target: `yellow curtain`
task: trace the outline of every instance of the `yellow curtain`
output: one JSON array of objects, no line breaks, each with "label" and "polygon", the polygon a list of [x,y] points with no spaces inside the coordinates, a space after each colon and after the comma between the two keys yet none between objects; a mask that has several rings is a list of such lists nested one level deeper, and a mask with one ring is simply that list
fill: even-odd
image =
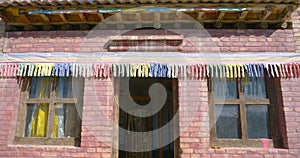
[{"label": "yellow curtain", "polygon": [[[36,113],[33,119],[32,124],[31,137],[46,137],[47,129],[48,118],[49,108],[49,104],[43,103],[37,105]],[[39,98],[48,98],[49,96],[51,79],[49,78],[42,78],[41,80],[39,92]],[[52,133],[52,137],[58,137],[58,112],[57,110],[58,106],[56,103],[54,108],[55,112],[53,129]]]},{"label": "yellow curtain", "polygon": [[[43,103],[39,104],[37,104],[37,108],[36,113],[33,119],[32,124],[32,129],[31,136],[34,137],[44,137],[46,136],[47,128],[48,116],[49,108],[49,104]],[[39,96],[39,98],[48,98],[49,94],[50,84],[50,78],[42,78],[41,81]]]},{"label": "yellow curtain", "polygon": [[55,114],[54,118],[53,133],[53,137],[58,137],[58,120],[57,107],[58,109],[57,104],[55,104]]}]

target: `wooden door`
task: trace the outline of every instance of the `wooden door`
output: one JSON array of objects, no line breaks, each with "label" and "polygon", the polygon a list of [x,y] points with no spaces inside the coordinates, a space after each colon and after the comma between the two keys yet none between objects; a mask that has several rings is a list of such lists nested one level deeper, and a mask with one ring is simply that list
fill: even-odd
[{"label": "wooden door", "polygon": [[[167,124],[171,120],[178,109],[177,102],[177,80],[172,79],[152,78],[132,78],[128,79],[120,78],[119,104],[120,104],[130,97],[138,104],[142,106],[148,104],[151,99],[148,93],[150,86],[155,83],[159,83],[165,87],[167,94],[167,98],[165,103],[162,108],[159,112],[151,116],[147,117],[139,117],[131,115],[119,108],[119,128],[125,129],[129,131],[140,132],[148,132],[162,127]],[[120,158],[168,158],[177,157],[177,147],[178,143],[175,141],[173,141],[176,133],[178,129],[178,119],[175,125],[170,126],[168,130],[168,134],[164,133],[160,133],[157,135],[152,135],[147,138],[137,138],[131,137],[127,135],[119,135],[118,139],[120,148],[125,150],[119,150],[118,154]],[[143,152],[134,152],[126,151],[126,147],[130,145],[139,148],[152,148],[156,150],[152,150]],[[126,87],[123,86],[128,86],[125,82],[129,82],[129,90],[130,91],[126,91]],[[171,143],[164,146],[163,145],[166,141]],[[144,147],[140,145],[148,145]]]}]

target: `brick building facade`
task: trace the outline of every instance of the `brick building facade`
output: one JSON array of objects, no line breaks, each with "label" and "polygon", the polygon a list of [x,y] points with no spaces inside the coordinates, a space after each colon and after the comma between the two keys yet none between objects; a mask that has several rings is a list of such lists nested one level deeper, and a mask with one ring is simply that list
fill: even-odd
[{"label": "brick building facade", "polygon": [[[113,125],[122,126],[120,122],[124,119],[121,115],[122,85],[122,74],[117,74],[114,64],[150,63],[185,64],[205,64],[205,75],[194,77],[175,76],[169,77],[159,77],[158,82],[171,84],[170,93],[173,112],[171,117],[178,111],[178,119],[172,129],[173,133],[180,132],[180,137],[173,140],[169,150],[175,152],[169,155],[164,153],[162,147],[155,154],[154,150],[148,157],[180,157],[184,158],[251,157],[299,157],[300,151],[300,123],[299,50],[299,16],[296,8],[297,2],[289,1],[286,5],[295,5],[288,28],[278,28],[271,22],[272,27],[267,29],[255,28],[237,29],[233,27],[216,29],[209,26],[204,30],[205,34],[192,39],[193,30],[183,29],[174,34],[165,30],[171,30],[175,33],[177,29],[156,29],[152,28],[130,30],[118,35],[115,30],[108,30],[104,32],[100,30],[54,30],[46,31],[39,29],[29,31],[20,27],[17,22],[7,20],[8,15],[16,16],[13,10],[11,14],[7,12],[28,3],[22,2],[14,3],[9,1],[1,4],[6,14],[2,14],[6,27],[12,28],[9,23],[20,30],[6,30],[1,37],[0,102],[0,157],[127,157],[135,157],[115,148],[122,143],[119,128]],[[62,63],[91,64],[105,63],[109,65],[107,76],[93,73],[79,74],[81,80],[79,86],[72,80],[73,96],[59,98],[60,92],[52,89],[49,93],[50,99],[45,101],[48,106],[55,105],[49,112],[49,116],[58,116],[54,109],[61,103],[80,105],[79,112],[80,122],[75,125],[80,126],[79,135],[72,136],[80,139],[78,144],[61,143],[60,136],[56,136],[55,142],[51,140],[54,134],[46,130],[43,136],[26,136],[28,121],[29,105],[40,104],[44,96],[35,97],[31,98],[31,88],[35,82],[31,81],[30,86],[26,86],[26,79],[49,76],[62,77],[56,74],[55,65],[51,67],[51,75],[34,75],[29,75],[29,69],[24,71],[19,68],[22,64]],[[267,108],[268,118],[267,120],[270,146],[264,148],[261,140],[262,136],[255,137],[253,141],[245,137],[244,131],[246,119],[245,114],[238,114],[238,141],[224,142],[214,141],[218,138],[222,137],[215,121],[215,104],[237,105],[239,111],[247,112],[248,104],[267,104],[272,108]],[[265,64],[264,70],[266,81],[265,90],[268,97],[261,99],[254,99],[254,103],[240,100],[246,91],[239,87],[247,81],[241,79],[248,75],[254,78],[263,77],[258,75],[254,77],[245,65],[254,63]],[[222,71],[209,69],[216,64],[238,64],[243,65],[234,70],[226,69],[230,79],[236,80],[237,98],[227,99],[227,93],[223,97],[223,102],[212,101],[213,95],[215,72],[221,78]],[[149,45],[135,44],[135,39],[143,42],[152,41],[172,41],[169,43]],[[167,54],[173,51],[183,55],[185,61],[177,61],[174,56]],[[19,71],[8,73],[8,69],[4,65],[14,63],[19,66],[14,68]],[[161,59],[154,57],[157,52],[162,52],[163,58],[174,57],[173,62],[169,59]],[[148,60],[138,55],[146,52],[152,52]],[[59,88],[59,82],[50,80],[49,85]],[[36,2],[37,6],[47,6],[49,2]],[[276,6],[280,0],[265,3]],[[201,60],[196,54],[200,53],[206,53]],[[281,65],[287,66],[288,70],[282,72]],[[55,122],[55,117],[51,122],[47,115],[47,124]],[[114,4],[104,4],[111,8],[115,8]],[[73,70],[69,75],[76,78]],[[180,41],[180,45],[174,44],[176,40]],[[51,21],[56,19],[48,15]],[[22,112],[24,103],[26,112]],[[55,125],[46,126],[53,129]],[[58,2],[54,5],[65,5]],[[125,56],[118,56],[123,52]],[[198,3],[190,3],[196,6]],[[144,98],[149,99],[147,94]],[[148,81],[140,81],[136,80],[143,83]],[[220,2],[212,1],[217,4]]]}]

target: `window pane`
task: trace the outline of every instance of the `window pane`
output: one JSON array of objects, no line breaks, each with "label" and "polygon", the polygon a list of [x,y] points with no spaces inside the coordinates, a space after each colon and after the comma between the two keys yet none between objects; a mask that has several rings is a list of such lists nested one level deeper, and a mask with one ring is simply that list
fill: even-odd
[{"label": "window pane", "polygon": [[48,116],[49,104],[28,104],[27,107],[26,123],[25,132],[25,137],[45,137],[46,135],[47,128]]},{"label": "window pane", "polygon": [[80,119],[78,115],[78,111],[81,111],[73,104],[56,104],[55,107],[55,114],[53,130],[53,137],[74,137],[80,133],[77,132],[80,132]]},{"label": "window pane", "polygon": [[57,86],[58,98],[71,98],[73,97],[72,93],[73,95],[72,90],[72,78],[64,77],[59,77],[58,80]]},{"label": "window pane", "polygon": [[266,99],[266,91],[265,82],[264,78],[251,77],[244,80],[245,100],[246,99],[250,100],[261,99]]},{"label": "window pane", "polygon": [[268,109],[267,105],[246,105],[246,111],[247,125],[248,137],[251,138],[270,138],[269,127],[269,122]]},{"label": "window pane", "polygon": [[237,87],[236,80],[230,79],[214,79],[213,83],[214,91],[214,95],[215,99],[237,99]]},{"label": "window pane", "polygon": [[51,78],[45,77],[33,77],[31,80],[30,86],[29,97],[32,98],[49,98],[50,96],[51,82]]},{"label": "window pane", "polygon": [[217,138],[241,138],[240,129],[240,123],[239,110],[238,105],[216,105],[216,120],[217,120],[216,124],[217,134]]}]

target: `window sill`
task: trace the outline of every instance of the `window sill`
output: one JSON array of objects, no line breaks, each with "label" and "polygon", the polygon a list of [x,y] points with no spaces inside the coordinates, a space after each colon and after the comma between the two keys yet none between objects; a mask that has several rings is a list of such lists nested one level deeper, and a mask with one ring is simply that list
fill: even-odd
[{"label": "window sill", "polygon": [[75,137],[67,138],[54,138],[36,137],[15,137],[14,142],[13,140],[13,145],[33,146],[37,145],[54,146],[68,146],[72,147],[76,146],[76,147],[80,146],[80,138],[73,138]]},{"label": "window sill", "polygon": [[[209,143],[211,143],[211,147],[218,147],[215,149],[222,148],[264,148],[261,140],[259,139],[250,139],[246,140],[238,139],[214,139]],[[274,148],[274,144],[272,139],[269,139],[269,143],[268,148]]]},{"label": "window sill", "polygon": [[224,147],[226,148],[214,149],[209,149],[209,152],[212,153],[223,153],[223,154],[227,153],[231,153],[248,154],[250,153],[255,154],[268,154],[272,153],[277,154],[285,154],[289,153],[289,149],[273,148],[254,148],[252,147],[246,148],[230,147],[228,148]]}]

